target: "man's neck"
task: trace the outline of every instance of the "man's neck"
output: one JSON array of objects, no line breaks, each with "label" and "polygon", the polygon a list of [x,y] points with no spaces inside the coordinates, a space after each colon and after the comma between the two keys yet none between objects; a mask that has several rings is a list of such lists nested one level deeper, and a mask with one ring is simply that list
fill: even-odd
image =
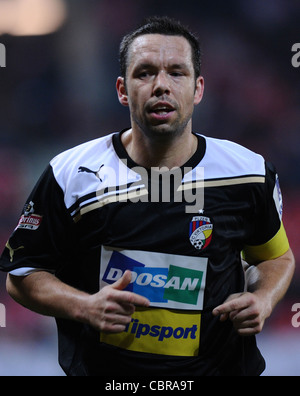
[{"label": "man's neck", "polygon": [[140,166],[147,168],[157,167],[162,168],[164,167],[170,169],[182,166],[190,159],[197,150],[198,142],[197,137],[190,132],[184,134],[171,139],[162,140],[148,139],[143,135],[136,133],[131,129],[122,134],[122,142],[125,149],[132,160]]}]

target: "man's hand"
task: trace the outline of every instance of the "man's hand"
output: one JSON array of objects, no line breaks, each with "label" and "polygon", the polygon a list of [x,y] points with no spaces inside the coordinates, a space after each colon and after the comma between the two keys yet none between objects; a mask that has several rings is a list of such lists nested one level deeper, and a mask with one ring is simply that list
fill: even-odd
[{"label": "man's hand", "polygon": [[261,332],[265,321],[271,314],[275,306],[284,296],[290,284],[295,268],[295,260],[291,248],[284,254],[277,258],[261,262],[256,264],[256,270],[255,279],[251,281],[251,292],[231,294],[224,303],[216,307],[211,313],[216,316],[220,315],[220,320],[224,321],[228,319],[232,321],[234,327],[239,334],[244,336],[253,335]]},{"label": "man's hand", "polygon": [[149,306],[149,299],[135,293],[123,290],[127,287],[131,280],[131,272],[127,270],[120,279],[111,285],[105,287],[97,293],[89,297],[89,300],[87,314],[87,319],[90,325],[99,330],[116,333],[124,331],[127,324],[131,322],[131,317],[135,310],[136,305],[145,307]]},{"label": "man's hand", "polygon": [[262,331],[266,318],[271,315],[270,309],[263,299],[254,293],[244,292],[246,293],[239,293],[230,295],[224,303],[216,307],[212,312],[214,316],[220,315],[220,321],[224,321],[228,319],[232,321],[234,327],[239,335],[244,336],[248,336],[257,334]]},{"label": "man's hand", "polygon": [[14,276],[9,274],[7,278],[7,289],[9,293],[17,302],[38,313],[44,315],[87,323],[98,330],[112,332],[119,332],[123,331],[131,320],[131,316],[134,312],[136,306],[148,307],[150,303],[148,299],[142,296],[132,292],[124,290],[131,281],[131,272],[127,270],[120,279],[111,285],[108,285],[98,292],[92,295],[72,287],[61,281],[52,274],[45,271],[41,271],[35,272],[27,276]]}]

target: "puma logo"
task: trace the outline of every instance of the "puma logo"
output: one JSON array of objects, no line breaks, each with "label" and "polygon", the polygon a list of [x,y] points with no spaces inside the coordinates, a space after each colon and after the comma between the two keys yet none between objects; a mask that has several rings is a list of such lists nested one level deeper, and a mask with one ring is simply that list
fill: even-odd
[{"label": "puma logo", "polygon": [[5,246],[9,249],[10,258],[10,262],[13,262],[13,258],[14,254],[17,250],[24,249],[24,246],[21,246],[15,249],[14,249],[10,246],[9,241],[8,241]]},{"label": "puma logo", "polygon": [[102,180],[99,174],[101,169],[104,165],[103,163],[98,170],[99,171],[95,171],[91,170],[90,169],[83,166],[80,166],[78,169],[78,173],[86,172],[87,173],[91,173],[95,175],[100,181],[101,183],[102,181]]}]

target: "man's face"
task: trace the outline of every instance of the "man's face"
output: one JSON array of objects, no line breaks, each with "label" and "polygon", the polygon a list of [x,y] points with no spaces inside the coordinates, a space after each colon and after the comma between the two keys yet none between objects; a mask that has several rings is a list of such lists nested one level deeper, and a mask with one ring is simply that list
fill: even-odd
[{"label": "man's face", "polygon": [[188,129],[191,130],[191,121],[194,105],[200,103],[203,92],[203,81],[202,77],[195,79],[191,48],[189,43],[184,37],[155,34],[150,34],[137,37],[130,46],[128,57],[128,65],[126,77],[126,86],[123,78],[119,77],[117,83],[117,88],[120,102],[130,108],[132,128],[137,128],[149,137],[179,135]]}]

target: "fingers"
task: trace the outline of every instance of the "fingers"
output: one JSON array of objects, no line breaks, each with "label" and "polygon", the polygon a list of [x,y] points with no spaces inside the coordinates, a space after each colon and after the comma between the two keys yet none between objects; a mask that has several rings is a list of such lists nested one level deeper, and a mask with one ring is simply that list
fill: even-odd
[{"label": "fingers", "polygon": [[102,331],[115,333],[124,331],[126,327],[131,321],[132,315],[135,311],[136,306],[147,307],[150,305],[150,301],[145,297],[130,291],[124,290],[131,283],[131,273],[128,269],[119,280],[111,285],[106,286],[102,289],[93,297],[96,301],[94,307],[95,311],[98,304],[99,308],[98,312],[94,315],[93,320],[97,327]]},{"label": "fingers", "polygon": [[119,302],[120,303],[130,304],[147,307],[149,306],[150,302],[148,299],[138,294],[123,290],[130,284],[131,280],[131,272],[128,270],[126,270],[122,277],[110,286],[108,286],[116,291],[120,291],[120,293],[115,293],[114,296],[115,300]]},{"label": "fingers", "polygon": [[123,309],[123,312],[119,305],[118,307],[117,307],[111,311],[108,309],[104,310],[102,318],[101,329],[103,331],[115,333],[124,331],[125,330],[127,325],[131,322],[131,315],[132,315],[134,311],[134,307],[127,310]]},{"label": "fingers", "polygon": [[229,297],[224,303],[216,307],[212,312],[214,316],[221,315],[225,315],[223,316],[228,318],[228,314],[235,311],[239,311],[242,309],[246,308],[249,304],[249,303],[246,299],[242,298],[241,297],[245,294],[241,293],[237,293],[239,294],[234,294],[230,296]]},{"label": "fingers", "polygon": [[241,293],[232,295],[222,304],[216,307],[212,312],[214,316],[220,315],[220,321],[224,321],[228,319],[232,321],[234,328],[237,330],[238,334],[245,336],[259,333],[262,329],[264,324],[265,319],[262,313],[263,309],[260,305],[256,297],[251,293]]},{"label": "fingers", "polygon": [[130,284],[131,280],[131,272],[128,270],[126,270],[121,278],[119,278],[116,282],[111,285],[111,287],[117,290],[123,290]]}]

